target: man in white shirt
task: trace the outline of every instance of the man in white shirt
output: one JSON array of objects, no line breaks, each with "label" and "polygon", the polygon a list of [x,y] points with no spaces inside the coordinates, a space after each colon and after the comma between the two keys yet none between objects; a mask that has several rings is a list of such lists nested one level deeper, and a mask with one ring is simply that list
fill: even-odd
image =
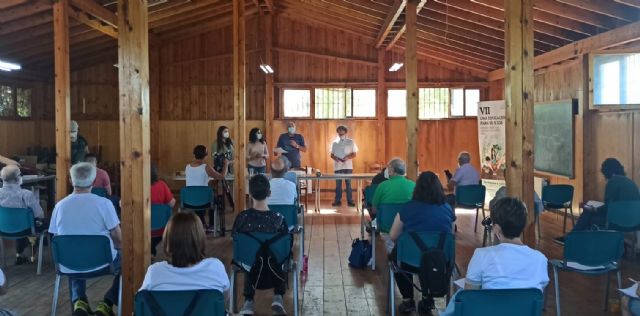
[{"label": "man in white shirt", "polygon": [[[358,147],[352,139],[347,138],[348,128],[343,125],[339,125],[336,130],[338,138],[332,142],[330,155],[334,162],[334,172],[337,174],[351,174],[353,171],[353,158],[355,158],[358,150]],[[332,206],[341,206],[342,192],[342,180],[338,179],[336,182],[335,199]],[[346,191],[348,206],[355,207],[352,197],[351,180],[345,180],[346,186]]]},{"label": "man in white shirt", "polygon": [[271,165],[271,172],[272,178],[270,181],[271,194],[267,200],[267,205],[293,205],[297,197],[296,185],[291,181],[284,178],[285,175],[288,171],[287,163],[283,157],[278,157]]},{"label": "man in white shirt", "polygon": [[[69,195],[56,204],[52,216],[49,230],[54,236],[63,235],[103,235],[109,237],[111,241],[111,251],[116,271],[120,272],[120,256],[118,251],[121,241],[121,232],[117,215],[112,203],[107,199],[91,193],[92,185],[96,176],[96,169],[92,164],[83,162],[72,166],[70,172],[74,191]],[[70,279],[74,316],[82,316],[89,315],[90,308],[86,294],[86,280]],[[112,306],[117,302],[120,276],[116,275],[110,289],[105,293],[103,301],[99,303],[94,311],[95,315],[102,316],[113,316]],[[85,273],[86,276],[98,274],[102,269]],[[67,268],[61,267],[62,272],[75,272]]]},{"label": "man in white shirt", "polygon": [[458,157],[459,168],[455,172],[452,178],[449,180],[448,187],[449,190],[454,191],[456,186],[475,185],[479,184],[480,180],[480,175],[476,169],[470,164],[471,160],[471,155],[467,152],[461,152]]}]

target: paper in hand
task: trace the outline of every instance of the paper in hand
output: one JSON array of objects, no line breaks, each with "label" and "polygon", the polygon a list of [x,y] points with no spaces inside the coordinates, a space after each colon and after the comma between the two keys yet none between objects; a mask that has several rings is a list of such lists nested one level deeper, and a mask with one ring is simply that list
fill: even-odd
[{"label": "paper in hand", "polygon": [[280,147],[274,148],[274,153],[280,154],[289,153]]},{"label": "paper in hand", "polygon": [[638,287],[638,283],[635,283],[630,287],[622,289],[618,289],[619,292],[620,290],[620,293],[626,296],[628,296],[632,298],[640,298],[638,295],[637,291]]}]

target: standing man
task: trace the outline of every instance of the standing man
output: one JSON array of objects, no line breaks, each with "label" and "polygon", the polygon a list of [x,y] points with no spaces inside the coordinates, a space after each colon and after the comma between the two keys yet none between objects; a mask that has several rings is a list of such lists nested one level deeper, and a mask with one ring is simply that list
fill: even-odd
[{"label": "standing man", "polygon": [[[348,128],[343,125],[339,125],[336,130],[338,137],[332,144],[330,155],[334,162],[334,169],[336,174],[351,174],[353,171],[353,158],[355,158],[358,150],[357,146],[353,140],[347,137]],[[341,206],[342,192],[342,179],[336,179],[335,199],[332,206]],[[351,180],[346,180],[345,178],[348,207],[355,207],[352,197]]]},{"label": "standing man", "polygon": [[301,134],[294,133],[296,132],[296,126],[294,122],[291,121],[287,123],[287,132],[280,135],[278,139],[277,146],[286,152],[282,154],[289,159],[292,168],[300,168],[301,164],[301,157],[300,152],[306,152],[307,150],[305,145],[304,138]]},{"label": "standing man", "polygon": [[84,137],[83,137],[78,134],[79,126],[77,122],[71,119],[70,126],[71,148],[71,165],[75,164],[79,162],[84,162],[86,154],[90,152],[89,151],[88,144]]}]

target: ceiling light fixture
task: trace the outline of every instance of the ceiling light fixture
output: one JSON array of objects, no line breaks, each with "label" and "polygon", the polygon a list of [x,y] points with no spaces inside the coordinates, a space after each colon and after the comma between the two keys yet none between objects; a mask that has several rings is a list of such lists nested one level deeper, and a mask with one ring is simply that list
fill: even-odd
[{"label": "ceiling light fixture", "polygon": [[273,74],[274,72],[273,68],[269,65],[264,63],[259,65],[260,69],[266,74]]},{"label": "ceiling light fixture", "polygon": [[21,66],[18,64],[7,62],[0,60],[0,70],[5,71],[21,70]]},{"label": "ceiling light fixture", "polygon": [[403,63],[395,62],[389,69],[390,72],[395,72],[402,68],[404,64]]}]

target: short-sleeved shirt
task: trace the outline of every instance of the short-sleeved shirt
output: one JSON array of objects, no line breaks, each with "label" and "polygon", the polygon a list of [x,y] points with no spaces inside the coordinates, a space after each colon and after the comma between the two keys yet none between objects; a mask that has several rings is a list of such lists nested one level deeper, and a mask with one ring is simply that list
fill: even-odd
[{"label": "short-sleeved shirt", "polygon": [[385,204],[405,203],[411,200],[415,186],[415,183],[403,176],[392,176],[390,179],[379,184],[375,191],[372,201],[372,205],[377,207],[378,205]]},{"label": "short-sleeved shirt", "polygon": [[[339,158],[343,158],[353,153],[358,153],[358,148],[356,144],[352,139],[347,138],[343,140],[341,138],[334,141],[331,146],[331,153],[335,156]],[[351,158],[343,162],[334,160],[334,171],[345,170],[353,170],[353,162]]]},{"label": "short-sleeved shirt", "polygon": [[[247,164],[252,167],[266,167],[266,159],[264,157],[268,157],[268,153],[267,146],[266,142],[257,141],[255,142],[251,142],[247,143]],[[254,157],[259,154],[263,156],[263,157],[257,158]]]},{"label": "short-sleeved shirt", "polygon": [[233,225],[233,233],[255,232],[266,233],[288,232],[288,228],[285,219],[281,214],[274,211],[262,211],[251,208],[244,211],[237,215]]},{"label": "short-sleeved shirt", "polygon": [[86,150],[88,143],[85,138],[79,135],[78,135],[76,140],[75,142],[71,142],[71,164],[75,164],[79,162],[83,162],[87,153]]},{"label": "short-sleeved shirt", "polygon": [[293,205],[297,196],[296,185],[292,182],[286,179],[282,178],[272,178],[270,181],[271,195],[267,199],[267,203],[270,205]]},{"label": "short-sleeved shirt", "polygon": [[149,266],[140,290],[161,291],[177,291],[200,290],[204,289],[211,290],[217,290],[221,292],[228,290],[230,286],[229,279],[224,266],[221,261],[215,258],[207,258],[192,266],[188,267],[177,267],[173,266],[166,261],[158,262]]},{"label": "short-sleeved shirt", "polygon": [[480,179],[480,175],[476,169],[469,163],[466,163],[459,167],[455,172],[451,180],[456,181],[456,186],[475,185],[479,184]]},{"label": "short-sleeved shirt", "polygon": [[110,179],[108,174],[105,170],[98,168],[96,168],[96,177],[93,184],[93,187],[99,188],[103,188],[109,190],[111,189]]},{"label": "short-sleeved shirt", "polygon": [[0,206],[8,208],[28,208],[32,210],[34,218],[44,218],[44,213],[36,196],[33,192],[22,188],[17,184],[12,184],[4,183],[0,191]]},{"label": "short-sleeved shirt", "polygon": [[291,163],[291,167],[298,168],[301,166],[301,157],[299,149],[291,146],[290,141],[293,140],[300,146],[305,147],[304,137],[300,134],[295,134],[291,135],[288,133],[284,133],[279,136],[278,141],[276,147],[281,148],[287,152],[282,155],[287,157]]},{"label": "short-sleeved shirt", "polygon": [[186,186],[207,186],[209,181],[209,176],[206,170],[207,164],[201,164],[200,166],[192,167],[189,163],[185,168]]},{"label": "short-sleeved shirt", "polygon": [[[117,253],[109,232],[119,226],[119,220],[112,202],[107,199],[91,193],[72,193],[57,203],[53,211],[48,232],[54,235],[100,235],[107,236],[111,242],[112,258],[116,258]],[[63,267],[64,272],[74,272]]]},{"label": "short-sleeved shirt", "polygon": [[167,204],[174,199],[173,195],[170,189],[166,183],[162,180],[158,180],[151,185],[151,204]]},{"label": "short-sleeved shirt", "polygon": [[469,264],[465,282],[474,285],[479,286],[484,289],[538,288],[542,291],[549,281],[547,268],[548,264],[547,258],[540,252],[523,245],[518,245],[507,243],[503,243],[498,245],[476,249]]},{"label": "short-sleeved shirt", "polygon": [[415,200],[410,200],[399,212],[400,219],[403,224],[403,232],[422,232],[426,231],[445,232],[450,233],[454,219],[454,215],[450,206],[446,203],[439,205],[426,203]]},{"label": "short-sleeved shirt", "polygon": [[605,189],[605,203],[607,204],[612,202],[621,201],[627,201],[640,200],[640,193],[638,187],[634,181],[625,176],[617,175],[613,175],[607,182]]}]

